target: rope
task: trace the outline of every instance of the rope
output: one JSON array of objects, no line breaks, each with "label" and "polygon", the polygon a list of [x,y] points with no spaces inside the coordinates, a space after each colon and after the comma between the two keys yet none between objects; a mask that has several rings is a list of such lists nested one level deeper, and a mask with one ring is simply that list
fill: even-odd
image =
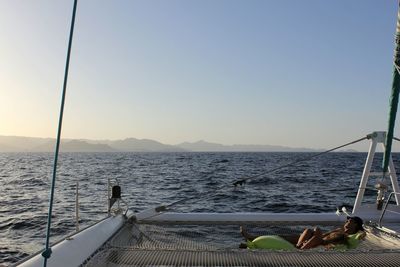
[{"label": "rope", "polygon": [[247,181],[251,179],[253,179],[275,172],[279,170],[296,164],[305,161],[307,161],[314,158],[333,151],[342,148],[359,142],[370,138],[369,134],[367,136],[356,140],[337,147],[312,155],[311,156],[296,160],[291,162],[287,164],[282,165],[272,169],[260,174],[241,179],[233,183],[235,187],[243,184]]},{"label": "rope", "polygon": [[[315,154],[308,157],[293,161],[291,163],[279,166],[261,174],[256,175],[249,177],[241,179],[233,183],[234,187],[244,184],[247,180],[258,178],[264,175],[269,174],[281,169],[301,162],[306,161],[311,159],[333,151],[342,148],[359,142],[373,137],[370,134],[364,137],[345,144],[340,146],[335,147],[331,149]],[[166,209],[176,205],[176,204],[180,204],[188,201],[193,199],[200,200],[198,199],[206,200],[212,198],[216,192],[222,189],[226,189],[227,188],[226,184],[216,188],[212,191],[207,191],[207,194],[204,194],[205,197],[199,196],[200,194],[193,196],[187,197],[169,204],[158,207],[161,208],[159,213],[148,216],[143,219],[144,220],[161,215],[163,213],[160,211],[165,211]]]},{"label": "rope", "polygon": [[56,177],[57,170],[57,166],[59,150],[61,135],[63,115],[65,99],[67,85],[70,56],[71,52],[73,35],[77,5],[78,0],[74,0],[73,10],[71,24],[67,54],[64,78],[62,95],[59,119],[57,137],[55,152],[53,171],[53,175],[51,184],[51,188],[49,204],[48,217],[46,237],[46,242],[44,251],[42,253],[43,258],[44,256],[44,261],[43,266],[46,267],[47,265],[47,259],[50,258],[52,252],[49,246],[49,242],[51,226],[52,211],[53,205],[54,193]]}]

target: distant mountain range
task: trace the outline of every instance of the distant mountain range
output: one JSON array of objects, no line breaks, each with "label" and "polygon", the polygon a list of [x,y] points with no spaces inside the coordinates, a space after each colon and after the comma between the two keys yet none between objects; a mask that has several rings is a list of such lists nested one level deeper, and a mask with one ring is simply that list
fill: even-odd
[{"label": "distant mountain range", "polygon": [[282,146],[268,145],[241,145],[237,144],[233,145],[224,145],[216,143],[212,143],[201,140],[193,143],[186,142],[176,145],[179,147],[188,151],[205,152],[264,152],[314,152],[318,150],[306,148],[294,148]]},{"label": "distant mountain range", "polygon": [[[77,139],[63,139],[60,148],[60,152],[186,152],[274,152],[316,152],[321,151],[307,148],[294,148],[282,146],[266,145],[224,145],[216,143],[211,143],[202,140],[194,143],[186,142],[175,145],[171,145],[163,144],[155,140],[145,139],[128,138],[121,140],[99,140]],[[0,136],[0,152],[53,152],[55,147],[55,139],[51,138],[41,138],[10,136]]]}]

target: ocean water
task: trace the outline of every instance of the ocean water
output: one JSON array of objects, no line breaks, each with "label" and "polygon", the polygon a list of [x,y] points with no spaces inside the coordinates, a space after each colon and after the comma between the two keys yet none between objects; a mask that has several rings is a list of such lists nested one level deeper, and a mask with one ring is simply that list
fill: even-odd
[{"label": "ocean water", "polygon": [[[337,207],[345,205],[351,209],[360,179],[367,153],[331,153],[287,167],[270,174],[262,175],[272,169],[309,156],[313,153],[187,153],[64,153],[60,154],[52,221],[51,241],[55,241],[75,230],[75,198],[76,182],[79,181],[80,217],[80,226],[84,227],[106,216],[107,212],[107,178],[118,179],[122,189],[122,196],[132,210],[139,211],[162,204],[168,204],[185,198],[189,199],[173,207],[175,211],[190,212],[262,212],[324,212],[335,211]],[[0,153],[0,180],[1,184],[0,205],[0,264],[7,265],[17,261],[43,248],[46,228],[49,192],[52,172],[53,153]],[[231,184],[239,179],[260,175],[259,179],[249,180],[244,186],[235,187]],[[377,153],[373,166],[373,171],[379,171],[382,155]],[[365,193],[370,202],[374,202],[376,191],[368,189]],[[395,167],[399,166],[400,155],[394,154]],[[373,187],[375,180],[371,178],[368,187]]]}]

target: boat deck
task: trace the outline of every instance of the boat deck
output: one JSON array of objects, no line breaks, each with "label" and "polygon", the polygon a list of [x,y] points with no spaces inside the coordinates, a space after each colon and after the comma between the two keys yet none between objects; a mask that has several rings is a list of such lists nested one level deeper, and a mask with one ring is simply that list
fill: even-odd
[{"label": "boat deck", "polygon": [[[344,251],[326,250],[323,247],[305,251],[278,251],[239,249],[239,244],[244,241],[239,232],[239,225],[170,225],[138,224],[126,223],[119,232],[102,247],[84,266],[202,266],[380,266],[400,266],[400,239],[392,234],[384,233],[373,227],[367,227],[367,236],[356,249]],[[257,235],[274,234],[284,235],[297,234],[306,227],[311,227],[310,225],[284,226],[269,226],[271,227],[248,225],[248,230]],[[330,229],[336,225],[327,226],[322,230]]]}]

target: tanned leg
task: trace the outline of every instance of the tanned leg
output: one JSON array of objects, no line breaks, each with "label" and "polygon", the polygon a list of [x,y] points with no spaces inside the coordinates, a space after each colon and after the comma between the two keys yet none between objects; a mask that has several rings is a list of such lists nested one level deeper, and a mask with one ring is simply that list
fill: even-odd
[{"label": "tanned leg", "polygon": [[299,239],[300,235],[280,235],[281,237],[291,243],[295,246],[296,246]]},{"label": "tanned leg", "polygon": [[319,228],[315,228],[313,234],[313,236],[308,240],[304,243],[303,244],[300,248],[301,249],[308,249],[316,247],[323,244],[324,242],[323,243],[322,233],[320,229]]},{"label": "tanned leg", "polygon": [[313,237],[314,233],[314,231],[310,229],[305,229],[298,239],[296,246],[298,248],[302,247],[303,243],[307,242],[307,241]]}]

